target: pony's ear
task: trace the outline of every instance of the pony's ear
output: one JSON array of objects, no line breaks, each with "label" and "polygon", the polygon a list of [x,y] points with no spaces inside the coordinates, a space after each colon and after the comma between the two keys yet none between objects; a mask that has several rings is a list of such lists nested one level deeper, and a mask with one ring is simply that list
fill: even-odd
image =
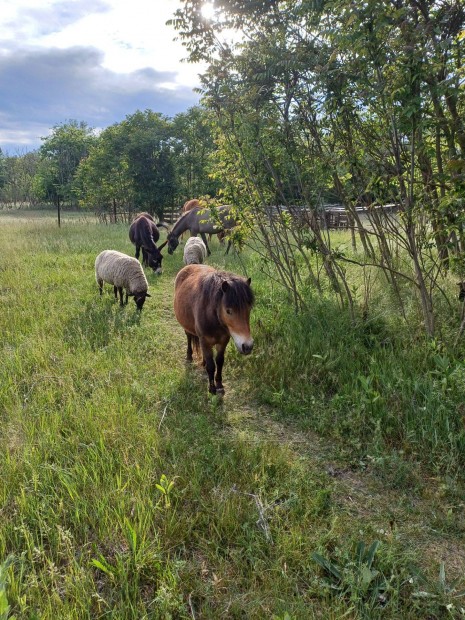
[{"label": "pony's ear", "polygon": [[221,286],[222,291],[225,292],[227,291],[229,287],[229,283],[225,280],[223,280]]},{"label": "pony's ear", "polygon": [[250,287],[251,282],[251,278],[249,277],[247,280],[247,283]]},{"label": "pony's ear", "polygon": [[148,293],[147,292],[145,296],[147,297],[151,297],[152,296]]},{"label": "pony's ear", "polygon": [[158,249],[160,252],[162,248],[163,249],[168,242],[168,240],[164,240],[166,241],[164,242],[160,245],[159,244]]}]

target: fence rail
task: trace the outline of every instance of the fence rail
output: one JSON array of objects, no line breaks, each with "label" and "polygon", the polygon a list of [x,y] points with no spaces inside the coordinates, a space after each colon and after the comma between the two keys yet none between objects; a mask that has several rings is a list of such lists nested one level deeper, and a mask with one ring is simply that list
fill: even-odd
[{"label": "fence rail", "polygon": [[[329,229],[349,229],[351,216],[344,206],[340,204],[326,204],[315,208],[301,205],[273,205],[267,208],[267,215],[274,218],[282,213],[288,213],[300,225],[304,225],[310,223],[311,219],[317,217],[322,228]],[[382,205],[359,206],[354,209],[358,214],[367,216],[369,218],[373,213],[378,212],[385,214],[391,214],[397,212],[399,205],[395,202]]]},{"label": "fence rail", "polygon": [[[277,217],[281,214],[288,213],[297,224],[302,226],[309,225],[312,219],[318,217],[321,228],[330,229],[349,229],[351,215],[342,204],[325,204],[315,208],[301,205],[269,205],[264,211],[269,218]],[[118,211],[104,211],[95,213],[99,222],[107,224],[114,223],[130,223],[137,211]],[[396,202],[380,205],[359,206],[354,209],[359,214],[370,218],[371,214],[378,212],[385,214],[391,214],[397,212],[399,206]],[[163,221],[169,224],[173,224],[181,214],[178,206],[164,209]]]}]

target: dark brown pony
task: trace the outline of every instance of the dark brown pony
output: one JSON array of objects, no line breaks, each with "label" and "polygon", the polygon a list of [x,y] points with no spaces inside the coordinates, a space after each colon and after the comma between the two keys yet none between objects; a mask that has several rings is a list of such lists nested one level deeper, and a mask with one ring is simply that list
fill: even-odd
[{"label": "dark brown pony", "polygon": [[[203,360],[209,379],[209,393],[224,393],[222,381],[222,371],[226,346],[232,336],[238,352],[245,355],[251,354],[253,346],[249,323],[250,312],[254,302],[254,296],[250,286],[250,280],[232,273],[217,270],[210,266],[202,264],[185,265],[179,272],[175,281],[174,309],[177,320],[184,329],[187,337],[187,360],[192,362],[193,346],[201,349]],[[212,352],[215,345],[217,353],[215,360]]]},{"label": "dark brown pony", "polygon": [[160,250],[166,243],[157,248],[156,243],[159,240],[160,234],[157,226],[151,214],[144,212],[137,215],[130,227],[129,232],[130,241],[136,246],[136,252],[135,256],[138,260],[142,248],[142,264],[153,269],[154,273],[162,274],[162,261],[163,257]]}]

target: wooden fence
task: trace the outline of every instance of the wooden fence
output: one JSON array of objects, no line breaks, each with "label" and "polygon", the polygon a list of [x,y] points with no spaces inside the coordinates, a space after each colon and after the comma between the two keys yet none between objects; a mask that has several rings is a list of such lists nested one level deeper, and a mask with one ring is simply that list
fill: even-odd
[{"label": "wooden fence", "polygon": [[[300,205],[285,205],[271,206],[266,209],[268,217],[276,217],[281,213],[288,213],[297,224],[303,226],[308,225],[314,217],[318,217],[321,229],[348,229],[350,225],[350,214],[343,205],[337,204],[323,205],[313,208]],[[367,217],[369,220],[372,212],[381,212],[384,214],[390,214],[395,213],[400,205],[393,203],[383,205],[373,205],[356,207],[356,212],[362,217]]]},{"label": "wooden fence", "polygon": [[[326,229],[348,229],[350,225],[350,215],[342,204],[327,204],[314,208],[298,205],[272,205],[266,208],[265,212],[269,218],[277,217],[283,213],[288,213],[296,224],[300,226],[308,226],[314,217],[318,217],[321,228]],[[129,224],[138,211],[104,211],[95,213],[99,221],[106,224],[117,223],[124,223]],[[396,202],[383,205],[375,205],[356,207],[356,211],[360,216],[369,218],[373,212],[380,211],[384,214],[392,214],[398,210],[399,206]],[[173,224],[181,214],[178,205],[164,209],[163,221],[169,224]]]},{"label": "wooden fence", "polygon": [[[118,210],[106,211],[96,211],[95,214],[99,222],[105,224],[124,223],[129,225],[132,221],[135,215],[141,211],[139,210]],[[170,224],[174,223],[181,213],[178,207],[170,207],[172,208],[165,209],[162,220]],[[159,219],[155,215],[155,220]]]}]

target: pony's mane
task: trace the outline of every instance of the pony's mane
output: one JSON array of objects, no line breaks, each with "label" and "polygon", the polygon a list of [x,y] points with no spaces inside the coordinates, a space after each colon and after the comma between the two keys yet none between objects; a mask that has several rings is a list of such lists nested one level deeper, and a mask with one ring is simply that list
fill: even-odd
[{"label": "pony's mane", "polygon": [[[244,308],[253,306],[254,302],[254,294],[248,283],[241,277],[226,271],[216,271],[205,277],[202,283],[202,291],[207,298],[214,299],[217,304],[221,297],[225,295],[225,302],[228,307],[234,308],[240,310]],[[222,287],[223,280],[230,285],[223,294]]]}]

